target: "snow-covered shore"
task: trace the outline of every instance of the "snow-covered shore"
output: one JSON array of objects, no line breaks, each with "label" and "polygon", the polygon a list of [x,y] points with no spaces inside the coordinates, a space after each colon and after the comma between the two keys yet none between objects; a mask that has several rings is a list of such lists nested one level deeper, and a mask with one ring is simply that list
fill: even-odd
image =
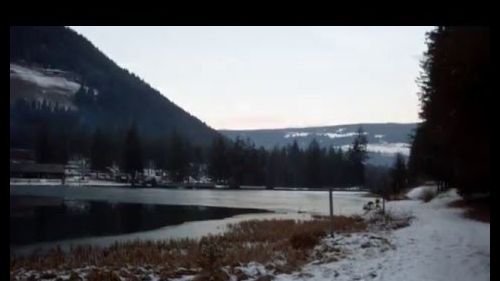
[{"label": "snow-covered shore", "polygon": [[88,180],[82,181],[70,179],[64,180],[64,185],[61,179],[34,179],[14,178],[10,178],[10,186],[59,186],[63,185],[67,186],[94,186],[99,187],[99,186],[103,187],[110,186],[130,186],[130,183],[123,183],[111,181],[97,180]]},{"label": "snow-covered shore", "polygon": [[[394,248],[384,251],[379,248],[371,251],[359,251],[354,248],[360,245],[355,243],[350,246],[344,246],[353,248],[353,255],[337,262],[315,265],[314,262],[304,267],[301,274],[277,276],[276,280],[332,280],[332,276],[337,280],[382,280],[386,281],[449,280],[459,281],[476,280],[490,280],[490,224],[468,219],[462,216],[463,210],[448,207],[447,204],[459,198],[454,189],[439,196],[428,203],[408,200],[388,202],[387,207],[390,212],[399,213],[411,213],[414,218],[410,226],[383,234]],[[322,243],[332,243],[331,239],[327,238]]]},{"label": "snow-covered shore", "polygon": [[[446,280],[460,281],[473,280],[490,280],[490,224],[469,219],[463,216],[464,209],[452,208],[447,204],[461,198],[452,190],[438,196],[428,203],[417,200],[404,200],[387,202],[386,207],[392,218],[412,217],[409,226],[395,229],[390,227],[373,224],[367,231],[341,234],[336,234],[334,238],[323,238],[312,252],[309,263],[293,272],[286,274],[277,272],[266,264],[251,262],[247,264],[241,264],[235,268],[223,267],[231,280],[355,280],[406,281],[429,280],[437,281]],[[149,276],[148,280],[162,280],[154,270],[140,267],[138,277]],[[83,278],[89,272],[88,268],[73,269]],[[20,277],[41,273],[20,271],[16,275]],[[193,280],[194,274],[183,274],[179,280]]]}]

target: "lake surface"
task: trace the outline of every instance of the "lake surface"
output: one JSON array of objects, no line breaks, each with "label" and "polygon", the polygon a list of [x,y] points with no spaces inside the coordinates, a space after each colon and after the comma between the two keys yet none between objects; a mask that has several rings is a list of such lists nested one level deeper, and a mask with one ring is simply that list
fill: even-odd
[{"label": "lake surface", "polygon": [[[53,186],[10,186],[10,195],[39,196],[46,196],[59,198],[67,200],[102,201],[106,202],[175,205],[204,206],[238,208],[249,208],[289,212],[295,212],[300,211],[321,214],[328,214],[329,210],[328,191],[313,191],[239,190],[202,190],[180,189],[140,188],[118,187],[75,187]],[[360,212],[363,204],[370,199],[366,197],[366,192],[333,191],[333,197],[334,209],[335,213],[348,215]]]},{"label": "lake surface", "polygon": [[197,221],[222,219],[242,214],[255,213],[262,213],[267,211],[256,209],[230,208],[220,207],[161,205],[157,204],[113,203],[98,201],[64,200],[58,198],[13,196],[10,203],[10,244],[15,246],[77,238],[125,234],[146,231],[172,225],[177,225],[190,221]]},{"label": "lake surface", "polygon": [[[154,240],[185,237],[198,238],[209,233],[219,233],[225,230],[228,223],[236,223],[243,220],[277,218],[310,219],[312,214],[328,214],[328,191],[225,190],[203,190],[111,187],[20,186],[10,186],[11,220],[11,254],[28,254],[37,249],[44,251],[58,245],[65,249],[75,245],[87,244],[106,246],[113,243],[139,239],[144,240]],[[364,192],[349,192],[339,191],[333,193],[334,213],[346,215],[361,213],[363,204],[370,200]]]}]

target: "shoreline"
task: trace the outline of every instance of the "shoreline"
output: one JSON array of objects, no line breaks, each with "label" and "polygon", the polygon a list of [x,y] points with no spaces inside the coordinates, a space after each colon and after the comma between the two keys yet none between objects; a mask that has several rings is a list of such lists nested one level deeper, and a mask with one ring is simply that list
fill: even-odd
[{"label": "shoreline", "polygon": [[[318,187],[314,188],[304,187],[279,187],[267,188],[264,186],[251,186],[243,185],[238,188],[230,188],[226,185],[192,183],[178,184],[159,184],[155,186],[141,185],[132,186],[130,183],[124,183],[108,181],[100,181],[94,180],[87,182],[68,182],[62,184],[61,180],[51,180],[41,181],[37,180],[33,182],[24,179],[20,180],[16,178],[13,182],[11,178],[10,185],[11,187],[18,186],[33,186],[72,187],[121,187],[135,189],[142,189],[146,188],[159,189],[164,189],[171,190],[169,189],[194,190],[225,190],[232,191],[257,190],[280,191],[328,191],[330,187]],[[337,192],[370,192],[370,190],[353,187],[348,188],[340,187],[331,187],[331,190]]]},{"label": "shoreline", "polygon": [[[199,240],[182,238],[154,241],[130,241],[121,243],[117,242],[108,247],[98,247],[87,245],[72,247],[69,253],[65,253],[61,248],[52,249],[47,255],[20,257],[11,257],[11,274],[22,279],[27,274],[36,278],[46,275],[62,276],[79,274],[81,278],[91,280],[89,276],[93,274],[102,277],[104,273],[125,278],[130,278],[125,270],[119,269],[121,264],[136,271],[135,277],[139,278],[147,272],[158,279],[163,278],[180,277],[191,274],[195,276],[213,276],[217,274],[227,274],[220,268],[227,268],[235,273],[240,265],[256,262],[264,264],[268,267],[275,267],[276,272],[290,273],[310,261],[310,255],[314,249],[326,235],[330,220],[322,216],[309,220],[272,219],[268,220],[247,220],[228,225],[228,230],[222,233],[202,236]],[[336,216],[335,221],[335,227],[339,233],[354,233],[366,231],[366,226],[362,218],[354,217]],[[286,259],[276,258],[283,253]],[[73,270],[59,270],[68,267]],[[89,264],[89,258],[94,261]],[[170,254],[173,250],[175,254]]]},{"label": "shoreline", "polygon": [[[261,226],[247,229],[268,229],[262,232],[246,231],[233,231],[231,235],[215,235],[205,239],[223,247],[205,247],[188,239],[181,240],[184,246],[159,242],[134,242],[118,244],[104,252],[84,247],[77,251],[81,256],[81,267],[64,264],[64,259],[58,251],[52,252],[52,258],[34,261],[31,268],[28,261],[11,260],[11,280],[27,280],[31,276],[36,279],[42,276],[72,280],[119,280],[124,278],[128,280],[206,280],[211,276],[224,280],[272,280],[287,281],[310,280],[383,280],[387,281],[406,280],[410,281],[425,280],[489,280],[490,258],[490,224],[464,217],[464,209],[448,206],[459,198],[454,189],[437,196],[428,203],[415,200],[388,201],[386,207],[387,215],[382,217],[372,212],[361,218],[366,227],[344,231],[337,226],[334,238],[322,234],[314,239],[315,227],[302,225],[294,228],[286,227],[283,221],[275,220],[266,228]],[[267,239],[274,242],[263,247],[257,246]],[[327,235],[329,227],[327,223],[323,229]],[[43,267],[52,263],[60,267]],[[281,255],[279,251],[288,251],[288,255]],[[306,230],[298,233],[289,229]],[[451,273],[443,268],[454,268]],[[206,263],[210,260],[221,261],[214,263]],[[162,247],[172,247],[173,252]],[[104,258],[109,263],[100,263]],[[200,249],[212,249],[204,252]],[[258,224],[245,223],[250,226]]]}]

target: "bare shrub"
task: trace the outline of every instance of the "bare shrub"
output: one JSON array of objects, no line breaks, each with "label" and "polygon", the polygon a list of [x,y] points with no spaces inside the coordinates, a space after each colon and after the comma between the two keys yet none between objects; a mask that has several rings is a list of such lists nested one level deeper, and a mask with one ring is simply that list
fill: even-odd
[{"label": "bare shrub", "polygon": [[490,223],[490,202],[489,198],[481,198],[469,200],[463,199],[451,202],[447,206],[454,208],[460,208],[465,210],[464,215],[467,218],[487,223]]},{"label": "bare shrub", "polygon": [[380,211],[374,212],[366,219],[372,229],[396,229],[405,227],[409,226],[411,221],[413,217],[411,213],[407,213],[401,212],[396,213],[388,210],[384,212]]},{"label": "bare shrub", "polygon": [[425,189],[422,191],[421,200],[426,203],[431,201],[436,195],[432,190],[428,189]]},{"label": "bare shrub", "polygon": [[293,249],[309,249],[313,248],[316,244],[318,244],[319,239],[319,235],[315,235],[312,233],[299,233],[292,235],[289,240],[289,242]]}]

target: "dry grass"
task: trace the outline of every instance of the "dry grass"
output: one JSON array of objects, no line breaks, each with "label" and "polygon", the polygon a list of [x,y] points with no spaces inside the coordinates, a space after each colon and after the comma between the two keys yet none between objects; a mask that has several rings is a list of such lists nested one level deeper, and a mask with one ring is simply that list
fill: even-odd
[{"label": "dry grass", "polygon": [[[328,217],[317,217],[312,220],[303,221],[287,220],[251,220],[229,225],[227,232],[220,234],[207,236],[198,241],[190,239],[181,239],[151,242],[152,241],[137,241],[125,243],[115,244],[107,248],[100,248],[88,246],[82,246],[71,249],[69,254],[65,254],[59,249],[55,249],[45,256],[41,257],[22,257],[11,259],[10,269],[12,273],[21,268],[40,271],[53,270],[69,270],[93,265],[101,270],[94,270],[88,275],[89,280],[115,280],[119,276],[126,277],[127,272],[131,272],[135,268],[148,268],[163,278],[172,278],[184,275],[193,275],[198,274],[196,280],[227,280],[229,275],[220,268],[227,266],[231,272],[235,267],[252,261],[267,265],[276,272],[292,272],[307,262],[312,249],[330,229],[330,222]],[[357,232],[366,230],[366,223],[359,217],[335,216],[334,221],[334,228],[336,232]],[[218,277],[215,279],[206,279],[214,276]],[[125,273],[124,268],[131,268]]]},{"label": "dry grass", "polygon": [[93,269],[87,276],[87,280],[90,281],[99,281],[103,280],[112,281],[121,281],[120,277],[119,276],[116,272],[107,270],[101,270]]}]

